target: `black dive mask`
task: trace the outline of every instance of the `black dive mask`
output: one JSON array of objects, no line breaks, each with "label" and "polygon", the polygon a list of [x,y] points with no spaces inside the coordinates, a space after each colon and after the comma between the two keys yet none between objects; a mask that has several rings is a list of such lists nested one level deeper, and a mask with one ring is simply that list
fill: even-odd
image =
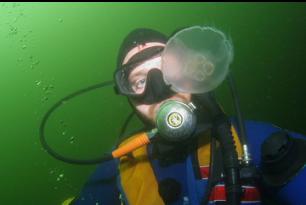
[{"label": "black dive mask", "polygon": [[117,94],[125,95],[129,97],[138,103],[147,104],[151,104],[159,102],[173,95],[175,93],[170,89],[170,85],[166,85],[163,79],[163,75],[160,69],[152,67],[147,73],[140,71],[140,77],[134,77],[136,78],[130,76],[132,72],[135,68],[143,63],[148,60],[151,60],[155,58],[160,56],[162,51],[163,51],[163,47],[158,46],[146,49],[132,57],[131,60],[116,71],[114,76],[115,80],[115,90]]},{"label": "black dive mask", "polygon": [[118,94],[126,95],[138,103],[147,104],[152,104],[157,103],[161,101],[170,97],[176,93],[170,89],[170,85],[166,85],[166,84],[163,79],[163,75],[160,69],[154,68],[147,73],[146,79],[145,77],[143,84],[144,88],[142,92],[138,94],[132,91],[123,93],[118,89],[117,90]]}]

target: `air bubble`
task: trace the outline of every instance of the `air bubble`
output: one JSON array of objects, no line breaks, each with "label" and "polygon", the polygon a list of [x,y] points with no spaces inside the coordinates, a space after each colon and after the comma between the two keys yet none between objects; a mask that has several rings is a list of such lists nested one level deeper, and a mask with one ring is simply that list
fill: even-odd
[{"label": "air bubble", "polygon": [[76,137],[72,136],[69,138],[70,144],[73,144],[75,139],[75,138]]},{"label": "air bubble", "polygon": [[41,85],[41,81],[40,80],[36,80],[35,83],[37,86]]}]

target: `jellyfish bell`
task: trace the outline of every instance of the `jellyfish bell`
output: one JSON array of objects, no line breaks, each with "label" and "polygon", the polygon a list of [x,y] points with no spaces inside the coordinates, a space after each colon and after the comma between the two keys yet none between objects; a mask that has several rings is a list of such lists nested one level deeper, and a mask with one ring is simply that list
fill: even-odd
[{"label": "jellyfish bell", "polygon": [[229,70],[229,66],[233,59],[233,47],[230,41],[226,37],[224,33],[212,27],[206,27],[194,26],[182,30],[175,34],[167,43],[162,55],[162,64],[161,68],[163,73],[165,82],[171,85],[172,89],[177,92],[198,93],[203,93],[208,92],[214,89],[223,82]]}]

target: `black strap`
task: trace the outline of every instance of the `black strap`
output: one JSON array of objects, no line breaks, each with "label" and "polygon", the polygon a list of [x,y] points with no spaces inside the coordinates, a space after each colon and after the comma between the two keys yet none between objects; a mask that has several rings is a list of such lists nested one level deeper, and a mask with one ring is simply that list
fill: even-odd
[{"label": "black strap", "polygon": [[222,180],[222,179],[221,175],[223,171],[222,160],[222,156],[220,147],[217,147],[216,139],[215,138],[212,133],[211,140],[210,160],[209,174],[208,183],[207,181],[206,191],[204,196],[201,202],[201,205],[207,205],[209,201],[209,197],[211,193],[212,188]]}]

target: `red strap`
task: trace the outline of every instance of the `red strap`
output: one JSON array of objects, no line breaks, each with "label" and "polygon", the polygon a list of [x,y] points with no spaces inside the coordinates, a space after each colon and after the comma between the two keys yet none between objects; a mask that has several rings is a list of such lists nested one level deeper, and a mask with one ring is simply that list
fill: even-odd
[{"label": "red strap", "polygon": [[207,179],[209,176],[209,166],[201,166],[200,169],[201,178],[203,179]]},{"label": "red strap", "polygon": [[[242,186],[243,190],[243,195],[241,199],[242,202],[253,202],[260,201],[260,196],[259,192],[257,188],[252,186]],[[216,185],[212,190],[209,200],[212,201],[226,201],[225,186],[223,185]]]}]

